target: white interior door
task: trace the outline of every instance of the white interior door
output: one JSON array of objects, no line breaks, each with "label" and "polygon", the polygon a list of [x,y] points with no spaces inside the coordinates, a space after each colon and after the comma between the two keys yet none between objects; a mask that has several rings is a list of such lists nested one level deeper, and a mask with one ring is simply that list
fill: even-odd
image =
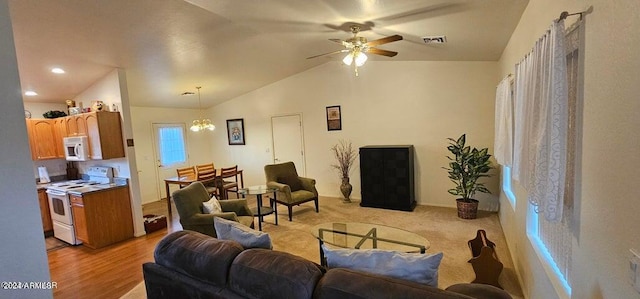
[{"label": "white interior door", "polygon": [[153,123],[154,141],[154,147],[156,159],[157,181],[157,186],[158,198],[166,198],[165,184],[164,179],[177,176],[176,168],[188,166],[188,155],[186,139],[186,131],[184,123],[165,124],[161,124]]},{"label": "white interior door", "polygon": [[303,136],[302,119],[301,114],[294,114],[296,115],[275,116],[271,118],[272,125],[273,151],[273,163],[282,163],[290,161],[294,162],[297,171],[300,176],[305,176],[306,172]]}]

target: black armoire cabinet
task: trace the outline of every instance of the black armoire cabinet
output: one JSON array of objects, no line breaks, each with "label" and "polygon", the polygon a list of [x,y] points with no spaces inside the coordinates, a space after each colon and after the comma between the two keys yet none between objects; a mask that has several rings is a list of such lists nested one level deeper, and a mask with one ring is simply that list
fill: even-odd
[{"label": "black armoire cabinet", "polygon": [[359,149],[361,182],[361,206],[366,207],[374,207],[408,211],[412,211],[416,205],[414,189],[414,180],[413,145],[395,145],[393,146],[364,146]]}]

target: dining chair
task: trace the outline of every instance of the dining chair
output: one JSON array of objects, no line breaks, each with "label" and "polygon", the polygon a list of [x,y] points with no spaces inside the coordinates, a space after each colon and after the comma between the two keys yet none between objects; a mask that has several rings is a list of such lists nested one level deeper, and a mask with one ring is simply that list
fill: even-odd
[{"label": "dining chair", "polygon": [[203,183],[207,190],[210,195],[218,195],[218,189],[215,182],[216,176],[216,170],[213,163],[208,164],[196,165],[197,180]]},{"label": "dining chair", "polygon": [[236,166],[225,168],[221,168],[220,178],[222,179],[222,192],[225,194],[220,194],[225,198],[229,198],[228,194],[231,192],[236,193],[236,197],[239,198],[238,190],[243,187],[242,180],[238,180],[239,173],[237,164]]},{"label": "dining chair", "polygon": [[185,178],[194,179],[197,177],[196,174],[195,168],[193,166],[189,166],[191,167],[179,168],[178,167],[177,171],[178,178]]}]

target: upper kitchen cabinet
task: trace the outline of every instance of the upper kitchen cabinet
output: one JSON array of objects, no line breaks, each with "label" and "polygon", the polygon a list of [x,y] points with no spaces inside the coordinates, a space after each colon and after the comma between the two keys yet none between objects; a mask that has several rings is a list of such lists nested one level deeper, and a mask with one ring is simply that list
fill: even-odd
[{"label": "upper kitchen cabinet", "polygon": [[83,114],[75,115],[69,116],[65,118],[66,124],[67,136],[87,136],[87,129],[86,122],[84,113]]},{"label": "upper kitchen cabinet", "polygon": [[62,142],[62,135],[60,135],[65,133],[58,131],[61,126],[57,124],[65,121],[62,118],[58,119],[28,119],[26,120],[31,150],[32,160],[42,160],[64,158],[64,154]]},{"label": "upper kitchen cabinet", "polygon": [[85,121],[87,134],[90,145],[90,155],[91,159],[108,159],[125,157],[124,147],[123,143],[121,123],[119,112],[114,112],[100,111],[81,114]]}]

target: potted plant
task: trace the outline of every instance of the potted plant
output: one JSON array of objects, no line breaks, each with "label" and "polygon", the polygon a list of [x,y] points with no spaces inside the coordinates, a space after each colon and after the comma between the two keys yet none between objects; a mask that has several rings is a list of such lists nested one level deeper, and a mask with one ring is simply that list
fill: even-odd
[{"label": "potted plant", "polygon": [[343,202],[350,202],[350,195],[352,191],[352,186],[349,182],[349,175],[356,158],[357,154],[350,141],[340,140],[338,144],[334,145],[331,149],[337,161],[337,163],[330,166],[337,169],[341,176],[342,182],[340,188],[341,192],[344,197]]},{"label": "potted plant", "polygon": [[448,193],[461,197],[456,199],[458,212],[458,217],[465,219],[475,219],[477,215],[478,200],[472,199],[476,192],[491,193],[484,185],[484,183],[478,181],[480,178],[492,176],[487,173],[493,168],[489,160],[491,156],[488,152],[488,148],[484,148],[480,150],[465,145],[466,139],[466,134],[464,134],[457,139],[447,138],[451,142],[447,148],[454,156],[446,156],[450,160],[448,168],[442,167],[448,171],[448,176],[451,181],[455,183],[455,188],[449,189]]}]

